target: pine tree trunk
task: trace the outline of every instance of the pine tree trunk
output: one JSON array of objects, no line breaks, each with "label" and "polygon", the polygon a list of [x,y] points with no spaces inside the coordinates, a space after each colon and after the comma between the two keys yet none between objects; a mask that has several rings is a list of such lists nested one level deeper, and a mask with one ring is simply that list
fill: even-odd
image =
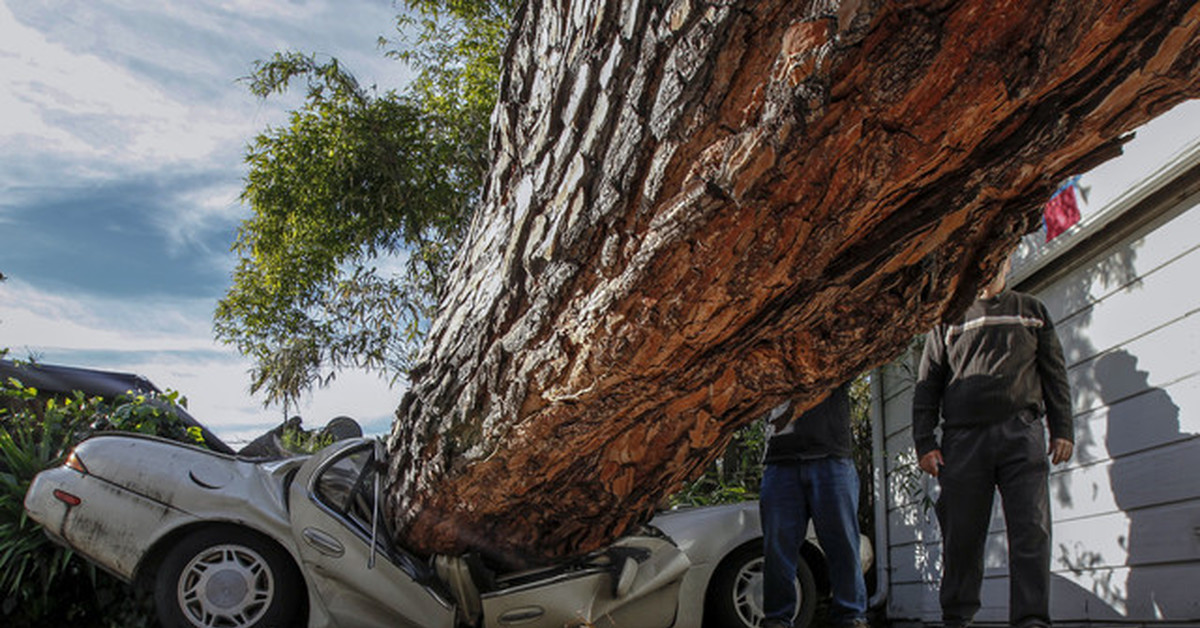
[{"label": "pine tree trunk", "polygon": [[650,515],[663,498],[719,455],[734,430],[790,397],[803,407],[832,386],[896,355],[916,335],[966,305],[1008,248],[1040,220],[1039,209],[1060,180],[1119,154],[1126,132],[1199,91],[1200,5],[1192,1],[979,0],[914,2],[761,0],[720,2],[628,0],[528,1],[518,12],[493,125],[494,164],[484,198],[392,434],[389,512],[399,538],[418,551],[448,553],[476,550],[516,567],[596,549]]}]

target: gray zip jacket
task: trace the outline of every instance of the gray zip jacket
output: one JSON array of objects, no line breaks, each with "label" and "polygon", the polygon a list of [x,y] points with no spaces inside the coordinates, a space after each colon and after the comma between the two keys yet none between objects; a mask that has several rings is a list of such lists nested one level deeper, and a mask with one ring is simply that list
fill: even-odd
[{"label": "gray zip jacket", "polygon": [[928,335],[919,368],[913,403],[913,436],[919,457],[938,447],[934,429],[943,421],[942,430],[998,423],[1023,413],[1032,419],[1045,415],[1051,437],[1074,441],[1069,387],[1062,349],[1045,306],[1032,295],[1006,290],[993,298],[976,300],[959,321],[936,326]]}]

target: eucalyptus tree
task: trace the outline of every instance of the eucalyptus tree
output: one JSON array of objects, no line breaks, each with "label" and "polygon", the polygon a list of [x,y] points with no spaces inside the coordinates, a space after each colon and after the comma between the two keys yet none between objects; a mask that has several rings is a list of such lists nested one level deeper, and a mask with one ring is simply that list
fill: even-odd
[{"label": "eucalyptus tree", "polygon": [[1040,208],[1061,179],[1117,155],[1130,130],[1200,89],[1200,4],[1174,0],[1030,0],[994,1],[776,0],[529,0],[518,8],[506,48],[490,142],[492,163],[481,199],[393,426],[388,511],[395,534],[423,553],[477,551],[515,567],[596,549],[639,521],[722,451],[734,431],[786,398],[806,407],[832,386],[898,353],[913,336],[965,307],[1011,245],[1040,220]]},{"label": "eucalyptus tree", "polygon": [[[787,398],[805,407],[834,385],[901,352],[913,336],[965,307],[1009,246],[1038,223],[1040,207],[1062,179],[1115,156],[1136,126],[1200,90],[1200,4],[1182,0],[984,0],[891,2],[887,0],[528,0],[511,9],[512,30],[502,45],[491,30],[498,73],[495,104],[464,114],[456,107],[487,90],[453,73],[487,65],[443,63],[448,72],[405,93],[378,97],[354,83],[335,64],[286,55],[262,66],[253,85],[264,95],[304,75],[310,97],[289,128],[265,134],[253,148],[246,197],[256,212],[239,237],[236,285],[218,311],[218,331],[259,361],[259,384],[288,395],[325,376],[328,367],[350,362],[407,372],[410,381],[390,437],[387,514],[397,537],[424,554],[477,551],[513,567],[596,549],[648,516],[663,499],[719,455],[735,431]],[[426,52],[396,54],[420,62],[475,48],[439,44],[443,36],[509,20],[507,4],[429,1],[426,18],[461,17],[466,30],[428,31]],[[403,279],[382,278],[372,265],[380,254],[415,250]],[[418,357],[408,353],[424,337]]]}]

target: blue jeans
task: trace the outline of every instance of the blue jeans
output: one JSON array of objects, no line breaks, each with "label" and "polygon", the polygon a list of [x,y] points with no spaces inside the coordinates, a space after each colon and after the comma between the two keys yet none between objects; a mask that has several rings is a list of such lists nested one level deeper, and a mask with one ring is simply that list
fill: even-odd
[{"label": "blue jeans", "polygon": [[829,457],[789,464],[770,464],[765,467],[761,488],[760,514],[764,535],[764,618],[790,622],[797,609],[794,581],[800,551],[811,519],[828,564],[832,597],[829,620],[836,626],[865,618],[867,597],[860,562],[857,514],[859,486],[857,472],[851,459]]}]

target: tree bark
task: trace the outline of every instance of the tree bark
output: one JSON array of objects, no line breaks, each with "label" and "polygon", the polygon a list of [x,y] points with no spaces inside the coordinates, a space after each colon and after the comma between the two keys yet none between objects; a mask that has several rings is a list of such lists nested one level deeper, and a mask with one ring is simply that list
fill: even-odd
[{"label": "tree bark", "polygon": [[529,0],[517,13],[492,128],[494,163],[481,205],[392,432],[388,511],[398,537],[419,552],[457,553],[474,550],[516,567],[597,549],[652,513],[661,500],[719,455],[734,430],[788,398],[806,408],[830,387],[894,356],[917,334],[965,307],[1019,237],[1037,226],[1041,207],[1060,180],[1119,154],[1127,132],[1200,90],[1200,5],[1191,1],[880,1]]}]

